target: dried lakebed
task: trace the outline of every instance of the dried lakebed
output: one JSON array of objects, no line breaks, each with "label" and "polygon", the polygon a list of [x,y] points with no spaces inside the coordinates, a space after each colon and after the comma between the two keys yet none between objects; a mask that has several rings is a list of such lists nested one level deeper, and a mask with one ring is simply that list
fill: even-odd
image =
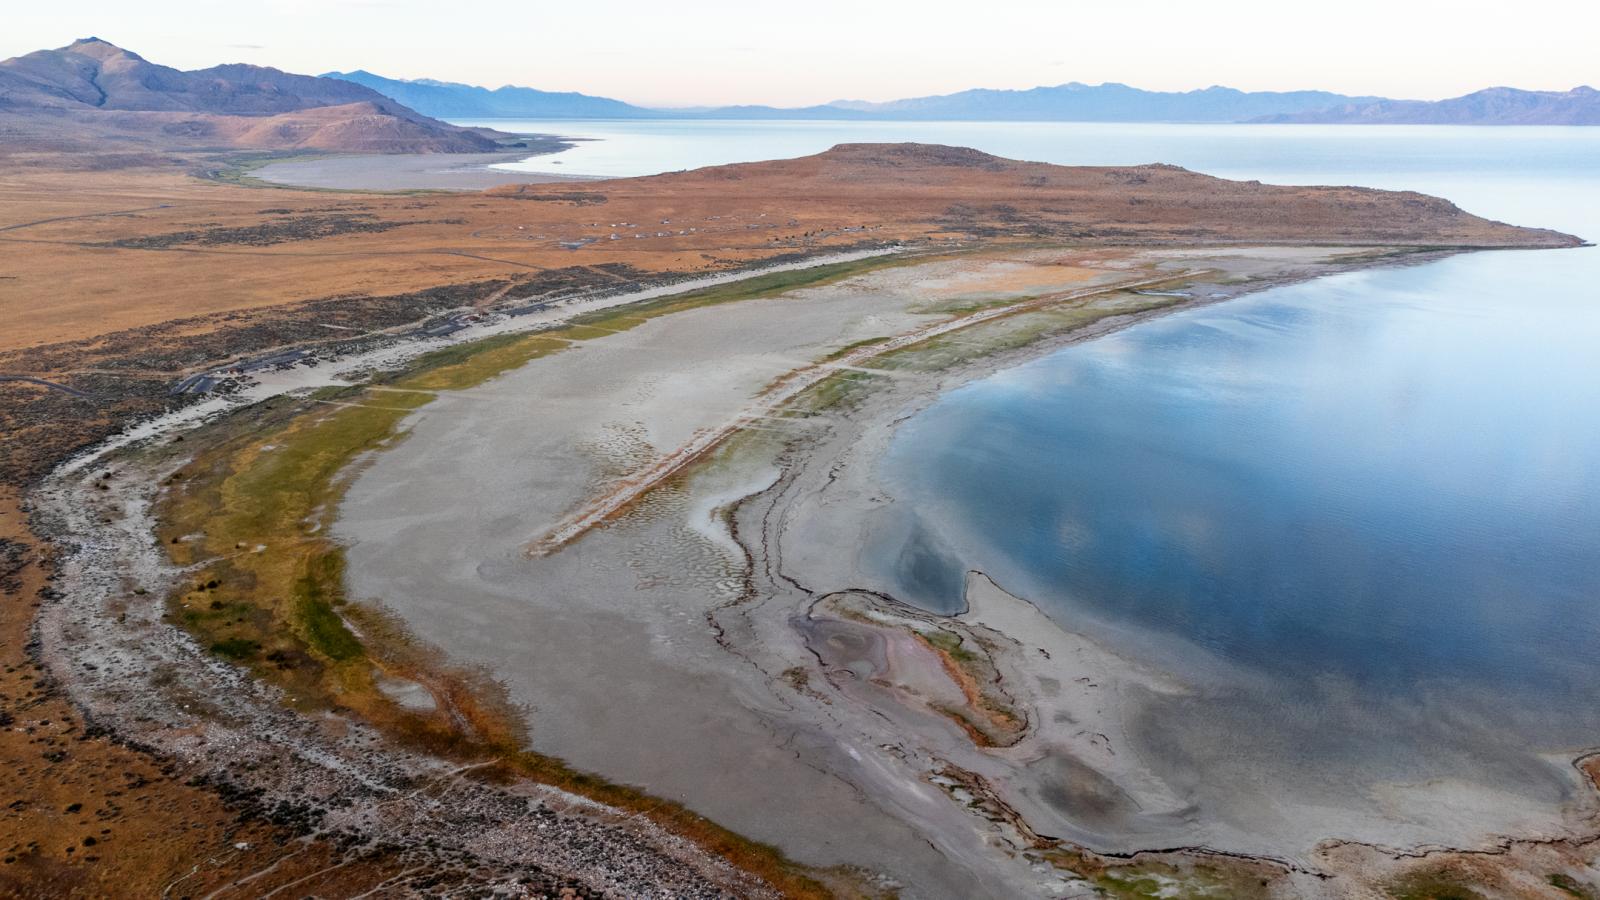
[{"label": "dried lakebed", "polygon": [[[380,444],[355,472],[336,515],[318,514],[344,548],[338,573],[355,602],[338,613],[362,640],[382,641],[387,626],[456,666],[481,668],[525,714],[525,739],[537,752],[685,806],[814,868],[862,866],[889,879],[909,896],[1056,896],[1108,885],[1108,861],[1080,852],[1208,845],[1141,862],[1239,896],[1277,878],[1313,894],[1339,866],[1274,834],[1214,835],[1200,829],[1204,815],[1142,765],[1122,728],[1126,708],[1144,695],[1182,696],[1186,681],[1063,629],[977,572],[967,577],[965,614],[936,617],[864,590],[839,542],[862,511],[889,502],[870,475],[897,422],[947,388],[1036,352],[1175,308],[1393,258],[1368,250],[1278,248],[1217,250],[1016,250],[897,266],[775,296],[619,324],[467,387],[391,385],[342,402],[395,418],[405,439]],[[361,797],[335,827],[405,842],[430,838],[469,858],[532,861],[626,895],[651,882],[702,892],[755,890],[736,873],[655,825],[545,786],[521,787],[533,800],[463,779],[458,769],[416,754],[361,764],[374,733],[326,712],[302,717],[162,621],[160,604],[129,602],[130,582],[157,593],[180,577],[152,553],[148,490],[132,479],[79,474],[44,496],[60,527],[87,536],[67,572],[72,602],[47,608],[39,627],[50,659],[96,717],[143,742],[282,797]],[[618,871],[541,841],[528,810],[567,814],[565,834],[596,820],[642,863]],[[424,714],[457,709],[462,698],[416,670],[390,664],[372,683],[394,707]],[[462,840],[443,822],[497,822],[522,842]],[[783,380],[822,365],[835,368],[790,396]],[[528,549],[574,521],[585,525],[546,553]],[[620,490],[625,501],[589,523],[583,511]],[[186,464],[169,450],[148,460],[162,477]],[[661,461],[700,441],[691,466],[662,468]],[[1279,863],[1218,862],[1217,852],[1282,858]],[[270,440],[251,451],[266,459],[283,448]],[[928,339],[907,345],[893,339],[922,330]],[[401,405],[408,393],[426,393],[432,402]],[[420,794],[427,809],[397,814]],[[964,316],[969,327],[929,331]],[[436,800],[435,784],[464,796]],[[1399,832],[1357,836],[1381,844]]]}]

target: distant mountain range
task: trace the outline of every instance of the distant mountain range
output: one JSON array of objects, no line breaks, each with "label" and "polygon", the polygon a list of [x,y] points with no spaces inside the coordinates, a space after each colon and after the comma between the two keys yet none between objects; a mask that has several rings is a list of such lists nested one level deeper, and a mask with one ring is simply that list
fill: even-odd
[{"label": "distant mountain range", "polygon": [[505,117],[576,118],[632,118],[656,116],[657,112],[612,99],[569,92],[551,92],[524,87],[506,86],[495,89],[429,79],[409,80],[390,79],[360,70],[349,72],[329,72],[320,77],[325,81],[360,85],[430,116],[450,118]]},{"label": "distant mountain range", "polygon": [[1358,104],[1382,99],[1313,91],[1287,92],[1247,92],[1221,87],[1178,93],[1146,91],[1119,84],[1088,85],[1077,83],[1023,90],[970,90],[959,93],[878,103],[843,100],[816,106],[789,108],[755,105],[661,109],[643,107],[608,98],[576,93],[556,93],[510,86],[493,89],[433,80],[398,80],[363,71],[327,73],[322,77],[361,84],[431,116],[450,118],[501,117],[550,118],[720,118],[886,120],[1236,122],[1267,115],[1303,113],[1339,104]]},{"label": "distant mountain range", "polygon": [[1494,87],[1456,98],[1438,101],[1375,100],[1340,104],[1316,111],[1272,114],[1256,121],[1299,123],[1360,124],[1551,125],[1600,125],[1600,91],[1582,86],[1565,92],[1528,91],[1504,87]]},{"label": "distant mountain range", "polygon": [[1600,125],[1600,92],[1584,86],[1567,92],[1539,92],[1496,87],[1458,98],[1432,102],[1349,96],[1324,91],[1248,92],[1219,86],[1184,92],[1148,91],[1116,83],[1089,85],[1075,82],[1026,90],[975,89],[952,94],[879,102],[842,100],[810,107],[733,106],[662,109],[637,106],[609,98],[569,92],[557,93],[510,86],[493,89],[432,80],[400,80],[359,71],[322,76],[363,85],[431,116],[450,118],[592,118],[659,119],[663,118],[1143,122],[1222,123],[1334,123],[1532,125]]},{"label": "distant mountain range", "polygon": [[1354,97],[1320,91],[1247,92],[1221,87],[1184,92],[1151,92],[1119,84],[1068,84],[1024,90],[977,90],[879,103],[843,100],[812,107],[737,106],[655,110],[604,97],[510,86],[494,89],[430,80],[396,80],[361,71],[313,77],[235,63],[187,72],[159,65],[98,38],[85,38],[67,46],[0,61],[0,133],[8,143],[42,148],[103,147],[226,149],[309,149],[348,152],[468,152],[504,149],[509,135],[452,125],[438,118],[623,119],[772,119],[1153,122],[1229,123],[1234,122],[1533,125],[1600,125],[1600,93],[1586,86],[1558,93],[1495,88],[1436,102]]},{"label": "distant mountain range", "polygon": [[0,61],[0,109],[13,132],[82,140],[115,139],[171,146],[277,149],[299,148],[375,152],[450,152],[492,150],[501,146],[489,136],[430,118],[366,87],[345,81],[285,73],[275,69],[235,63],[187,72],[157,64],[93,36],[64,47]]},{"label": "distant mountain range", "polygon": [[952,94],[874,103],[858,101],[837,101],[831,106],[886,119],[1023,120],[1103,122],[1186,122],[1209,123],[1238,122],[1266,115],[1298,113],[1340,104],[1365,103],[1381,98],[1355,97],[1320,91],[1272,92],[1246,92],[1219,86],[1185,92],[1152,92],[1116,83],[1090,85],[1074,82],[1057,86],[1018,90],[975,89]]}]

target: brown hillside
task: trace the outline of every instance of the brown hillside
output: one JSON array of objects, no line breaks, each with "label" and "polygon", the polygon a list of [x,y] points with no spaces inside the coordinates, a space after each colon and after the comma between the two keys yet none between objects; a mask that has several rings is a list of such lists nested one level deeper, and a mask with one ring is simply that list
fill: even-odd
[{"label": "brown hillside", "polygon": [[5,110],[8,136],[30,140],[37,145],[142,144],[158,148],[207,147],[250,149],[317,149],[353,152],[472,152],[496,149],[496,142],[485,135],[425,117],[365,87],[348,82],[287,73],[271,68],[234,64],[187,72],[152,63],[135,54],[94,37],[54,50],[44,50],[0,62],[0,110]]},{"label": "brown hillside", "polygon": [[[337,106],[323,107],[265,116],[213,115],[192,113],[140,112],[106,112],[84,123],[124,134],[147,134],[154,145],[165,141],[219,148],[273,150],[322,150],[363,153],[426,153],[473,152],[496,147],[496,142],[467,132],[443,132],[392,113],[390,100],[379,103],[365,101]],[[81,122],[88,117],[75,116]]]},{"label": "brown hillside", "polygon": [[1008,160],[970,149],[926,144],[844,144],[820,154],[796,159],[722,166],[590,186],[614,198],[688,193],[736,195],[744,199],[806,200],[883,216],[891,209],[902,215],[945,223],[964,231],[1116,241],[1168,241],[1441,245],[1468,247],[1577,246],[1580,239],[1546,230],[1516,227],[1473,216],[1448,201],[1423,194],[1350,187],[1277,186],[1226,180],[1167,165],[1120,167],[1072,167]]},{"label": "brown hillside", "polygon": [[[637,179],[524,185],[475,194],[413,196],[337,195],[233,187],[185,178],[180,173],[205,162],[177,157],[126,168],[55,170],[80,154],[21,154],[4,162],[12,174],[0,191],[0,315],[9,315],[0,352],[165,321],[337,297],[381,296],[488,279],[520,278],[541,271],[621,264],[653,272],[707,272],[779,255],[890,241],[1046,240],[1073,243],[1316,243],[1372,246],[1555,247],[1581,243],[1568,235],[1489,222],[1436,197],[1352,188],[1275,187],[1212,178],[1172,167],[1078,168],[1008,161],[969,150],[919,145],[850,145],[796,160],[742,164]],[[356,141],[339,130],[361,117],[341,110],[199,120],[182,113],[117,113],[113,116],[161,116],[167,130],[205,127],[185,140],[332,147]]]}]

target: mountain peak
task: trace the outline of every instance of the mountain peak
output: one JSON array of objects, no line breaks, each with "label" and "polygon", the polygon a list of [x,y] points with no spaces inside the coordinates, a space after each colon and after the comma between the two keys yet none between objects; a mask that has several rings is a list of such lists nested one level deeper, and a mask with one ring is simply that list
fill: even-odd
[{"label": "mountain peak", "polygon": [[136,54],[95,36],[90,36],[76,40],[61,51],[75,53],[103,61],[111,58],[124,57],[136,60],[143,60]]},{"label": "mountain peak", "polygon": [[[274,68],[242,63],[228,63],[190,72],[159,65],[92,35],[55,50],[42,50],[0,62],[0,103],[9,115],[45,110],[76,115],[86,129],[103,131],[117,138],[208,141],[207,146],[263,148],[310,147],[333,150],[409,152],[493,150],[498,144],[490,137],[428,118],[358,83],[286,73]],[[120,114],[115,120],[102,117],[104,111]]]}]

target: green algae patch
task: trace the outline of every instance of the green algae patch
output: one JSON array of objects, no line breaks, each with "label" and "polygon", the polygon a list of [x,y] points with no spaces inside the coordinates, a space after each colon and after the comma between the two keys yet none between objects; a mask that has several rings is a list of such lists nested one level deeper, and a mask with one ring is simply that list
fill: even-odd
[{"label": "green algae patch", "polygon": [[1113,870],[1094,880],[1094,884],[1105,895],[1123,900],[1221,900],[1241,900],[1246,897],[1265,897],[1265,891],[1258,889],[1253,891],[1239,884],[1238,878],[1229,878],[1208,870],[1192,872],[1160,871],[1153,867],[1143,869]]},{"label": "green algae patch", "polygon": [[407,390],[428,392],[466,389],[539,358],[569,347],[570,341],[558,331],[501,335],[468,344],[462,344],[431,352],[418,359],[413,373],[387,386],[390,392]]},{"label": "green algae patch", "polygon": [[358,659],[365,653],[362,645],[335,611],[332,604],[340,595],[344,569],[342,556],[334,553],[321,553],[308,560],[307,573],[295,583],[298,606],[294,613],[302,629],[305,642],[316,652],[335,662]]},{"label": "green algae patch", "polygon": [[978,656],[964,647],[962,638],[953,632],[942,629],[933,629],[927,632],[918,632],[919,636],[936,649],[950,657],[961,665],[970,665],[978,660]]},{"label": "green algae patch", "polygon": [[938,371],[1000,353],[1024,348],[1039,341],[1072,333],[1114,316],[1138,316],[1180,304],[1185,298],[1111,292],[1031,309],[985,322],[893,351],[875,359],[874,364],[884,368],[925,372]]},{"label": "green algae patch", "polygon": [[1260,900],[1281,895],[1283,870],[1274,863],[1239,857],[1223,857],[1181,854],[1139,855],[1129,859],[1104,857],[1084,849],[1044,839],[1050,846],[1039,851],[1044,862],[1089,882],[1096,896],[1132,900]]},{"label": "green algae patch", "polygon": [[798,407],[808,412],[821,412],[831,410],[848,410],[864,399],[870,389],[870,382],[874,377],[871,373],[856,371],[843,371],[823,379],[808,389],[796,403]]},{"label": "green algae patch", "polygon": [[885,343],[893,339],[891,336],[880,336],[859,340],[845,345],[823,357],[822,362],[828,362],[838,360],[860,349]]},{"label": "green algae patch", "polygon": [[251,640],[240,638],[229,638],[217,642],[211,645],[210,651],[221,656],[238,661],[246,660],[257,654],[261,648],[259,644]]},{"label": "green algae patch", "polygon": [[1387,889],[1390,896],[1400,900],[1487,900],[1485,895],[1447,877],[1428,875],[1420,875],[1405,879],[1391,886]]},{"label": "green algae patch", "polygon": [[1554,873],[1547,876],[1547,881],[1550,885],[1567,894],[1587,900],[1596,896],[1595,892],[1584,886],[1574,878],[1563,873]]}]

